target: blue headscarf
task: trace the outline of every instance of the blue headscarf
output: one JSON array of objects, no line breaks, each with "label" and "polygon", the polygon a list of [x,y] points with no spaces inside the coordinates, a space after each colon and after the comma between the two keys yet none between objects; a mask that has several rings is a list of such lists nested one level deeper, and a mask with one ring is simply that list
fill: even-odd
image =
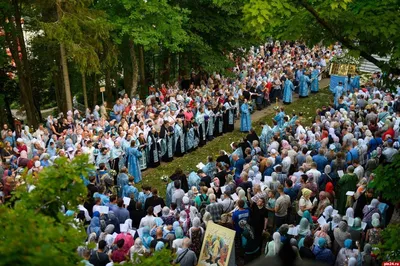
[{"label": "blue headscarf", "polygon": [[91,221],[89,227],[87,229],[87,234],[89,235],[94,232],[95,234],[96,232],[97,238],[100,234],[100,221],[98,216],[94,216]]},{"label": "blue headscarf", "polygon": [[327,242],[325,238],[324,237],[320,237],[318,241],[318,246],[321,248],[325,248]]},{"label": "blue headscarf", "polygon": [[350,239],[346,239],[344,242],[344,244],[345,248],[350,249],[352,245],[352,240]]},{"label": "blue headscarf", "polygon": [[303,212],[303,214],[302,218],[306,218],[309,222],[311,224],[313,224],[313,222],[310,212],[307,210]]},{"label": "blue headscarf", "polygon": [[165,245],[164,244],[162,241],[158,241],[155,248],[155,251],[158,251],[164,248]]},{"label": "blue headscarf", "polygon": [[179,227],[175,229],[175,238],[178,239],[183,239],[184,235],[183,230],[181,227]]},{"label": "blue headscarf", "polygon": [[146,225],[143,229],[142,234],[141,240],[142,240],[143,245],[146,249],[150,249],[150,244],[153,239],[154,238],[150,236],[150,228],[147,226]]}]

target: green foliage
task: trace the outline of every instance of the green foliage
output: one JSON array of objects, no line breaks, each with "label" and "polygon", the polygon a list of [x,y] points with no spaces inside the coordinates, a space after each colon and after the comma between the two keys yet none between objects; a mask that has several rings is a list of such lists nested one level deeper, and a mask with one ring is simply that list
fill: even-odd
[{"label": "green foliage", "polygon": [[105,12],[91,8],[93,0],[86,0],[62,1],[56,0],[50,1],[48,0],[41,4],[47,5],[40,8],[46,9],[48,5],[56,11],[56,7],[59,6],[58,19],[50,22],[42,21],[40,24],[43,28],[47,37],[65,45],[69,56],[78,66],[81,71],[86,71],[94,73],[99,72],[100,64],[99,53],[105,53],[104,41],[108,40],[110,36],[111,24],[106,18]]},{"label": "green foliage", "polygon": [[377,251],[379,259],[382,261],[399,261],[400,259],[400,242],[398,241],[398,237],[400,234],[400,224],[391,224],[383,230],[381,234],[382,238],[382,243],[378,245],[375,246],[379,248],[379,251]]},{"label": "green foliage", "polygon": [[135,263],[129,262],[131,263],[126,263],[123,265],[131,265],[152,266],[159,266],[170,265],[170,262],[175,259],[176,255],[171,252],[172,251],[167,249],[163,249],[161,250],[156,252],[152,255],[148,257],[140,256],[135,256],[134,259]]},{"label": "green foliage", "polygon": [[399,199],[400,191],[400,185],[398,181],[398,177],[400,176],[400,154],[396,154],[394,158],[392,163],[385,165],[380,165],[374,172],[375,176],[373,180],[370,184],[373,188],[382,193],[383,198],[390,201],[394,204],[400,203],[400,197]]},{"label": "green foliage", "polygon": [[[363,52],[370,55],[375,54],[384,56],[391,54],[390,66],[396,68],[400,58],[400,33],[396,30],[400,25],[400,19],[399,0],[348,0],[310,1],[302,0],[298,1],[290,0],[248,0],[243,8],[243,19],[249,31],[261,36],[289,40],[303,40],[311,45],[321,42],[328,44],[339,40],[351,49]],[[214,0],[218,2],[230,2],[227,0]]]},{"label": "green foliage", "polygon": [[83,229],[76,225],[77,229],[71,225],[75,222],[71,217],[64,216],[60,211],[62,205],[74,211],[87,192],[80,175],[86,175],[91,168],[88,164],[87,156],[81,156],[70,162],[65,158],[57,159],[54,166],[46,168],[36,177],[24,176],[23,180],[27,183],[35,185],[35,189],[28,194],[26,185],[22,185],[18,188],[13,197],[14,207],[0,206],[0,218],[3,232],[1,237],[0,246],[1,265],[48,265],[56,259],[58,265],[75,265],[82,259],[77,256],[76,249],[82,242],[86,235]]}]

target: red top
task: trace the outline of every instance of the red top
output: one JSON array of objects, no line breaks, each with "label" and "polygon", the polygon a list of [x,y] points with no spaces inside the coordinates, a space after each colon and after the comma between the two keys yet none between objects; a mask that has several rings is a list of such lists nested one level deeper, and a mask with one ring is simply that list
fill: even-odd
[{"label": "red top", "polygon": [[393,128],[389,128],[382,136],[382,140],[386,140],[387,138],[387,136],[389,136],[393,139],[395,135],[395,132]]}]

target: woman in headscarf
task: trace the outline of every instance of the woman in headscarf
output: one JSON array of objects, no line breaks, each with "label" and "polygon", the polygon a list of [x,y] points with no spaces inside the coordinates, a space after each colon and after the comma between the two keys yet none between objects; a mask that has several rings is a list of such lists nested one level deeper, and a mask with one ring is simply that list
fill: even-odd
[{"label": "woman in headscarf", "polygon": [[314,235],[314,245],[317,245],[320,238],[321,238],[325,239],[326,243],[326,247],[330,248],[331,246],[331,239],[328,233],[329,231],[329,224],[327,223],[323,225],[322,225],[320,229],[321,230],[316,231],[316,232]]},{"label": "woman in headscarf", "polygon": [[319,202],[317,208],[315,212],[315,216],[318,217],[324,212],[325,208],[331,205],[331,203],[328,197],[328,193],[324,191],[321,191],[319,194]]},{"label": "woman in headscarf", "polygon": [[326,207],[323,212],[322,215],[326,221],[326,222],[330,222],[332,219],[333,207],[330,205]]},{"label": "woman in headscarf", "polygon": [[200,226],[201,224],[201,222],[199,218],[197,217],[195,217],[192,222],[192,226],[188,231],[187,235],[191,240],[191,244],[192,242],[190,249],[194,252],[195,252],[197,257],[199,257],[203,239],[204,233],[204,229]]},{"label": "woman in headscarf", "polygon": [[346,238],[343,243],[343,246],[338,253],[336,260],[335,266],[347,266],[350,258],[356,258],[357,254],[357,253],[353,251],[352,246],[352,241],[350,238]]},{"label": "woman in headscarf", "polygon": [[375,218],[374,218],[371,223],[373,228],[367,230],[366,236],[366,240],[365,241],[370,244],[372,245],[376,244],[375,245],[380,243],[382,239],[381,238],[381,234],[382,230],[380,227],[380,223],[379,219]]},{"label": "woman in headscarf", "polygon": [[311,203],[314,199],[318,194],[318,187],[314,179],[314,178],[313,174],[309,173],[308,176],[308,178],[305,185],[305,188],[307,188],[311,190],[311,194],[310,197]]},{"label": "woman in headscarf", "polygon": [[306,218],[309,222],[310,224],[311,229],[313,225],[313,220],[311,215],[309,211],[307,210],[308,211],[304,211],[303,214],[302,218]]},{"label": "woman in headscarf", "polygon": [[341,221],[338,226],[338,227],[333,230],[333,234],[335,239],[334,244],[333,246],[335,251],[345,247],[345,240],[350,238],[351,236],[349,232],[348,231],[348,226],[346,222],[345,221]]},{"label": "woman in headscarf", "polygon": [[363,220],[361,220],[369,225],[370,225],[372,221],[372,215],[375,213],[379,213],[379,207],[378,209],[379,202],[377,199],[373,199],[369,205],[364,206],[363,211]]},{"label": "woman in headscarf", "polygon": [[90,224],[87,229],[87,234],[90,235],[92,233],[96,233],[96,236],[99,237],[100,235],[101,230],[100,227],[100,223],[99,216],[100,218],[100,213],[96,211],[96,212],[93,213],[93,218],[91,220]]},{"label": "woman in headscarf", "polygon": [[315,243],[314,245],[313,252],[315,256],[315,260],[325,264],[333,266],[335,259],[335,258],[331,250],[328,248],[326,239],[324,238],[319,238],[316,245]]},{"label": "woman in headscarf", "polygon": [[181,211],[179,215],[179,221],[180,225],[182,228],[185,234],[186,233],[187,233],[189,229],[190,223],[190,219],[186,216],[188,216],[186,211]]},{"label": "woman in headscarf", "polygon": [[366,178],[365,177],[361,179],[357,185],[358,188],[357,189],[354,195],[354,199],[356,200],[358,199],[360,195],[366,191],[367,185],[368,183]]},{"label": "woman in headscarf", "polygon": [[350,207],[346,209],[346,213],[344,217],[343,216],[343,220],[347,221],[348,223],[349,218],[355,219],[354,218],[354,212],[353,208]]},{"label": "woman in headscarf", "polygon": [[334,187],[334,186],[332,182],[329,182],[326,184],[325,191],[326,192],[328,193],[327,196],[332,204],[334,203],[335,194]]},{"label": "woman in headscarf", "polygon": [[331,171],[331,167],[330,165],[326,165],[324,169],[324,173],[319,177],[318,182],[318,187],[319,191],[325,191],[326,185],[329,182],[333,182],[333,180],[330,176]]},{"label": "woman in headscarf", "polygon": [[363,232],[361,223],[361,219],[357,217],[356,217],[352,226],[349,231],[351,235],[351,239],[354,241],[362,242],[361,241],[362,234]]},{"label": "woman in headscarf", "polygon": [[313,209],[313,205],[310,199],[312,192],[311,190],[307,188],[303,188],[301,192],[302,192],[302,195],[299,201],[299,209],[297,213],[299,217],[297,218],[301,219],[303,215],[303,212],[307,210],[310,211]]},{"label": "woman in headscarf", "polygon": [[296,255],[296,258],[300,258],[299,250],[298,245],[298,243],[296,239],[295,238],[291,238],[290,240],[290,244],[292,248]]},{"label": "woman in headscarf", "polygon": [[220,181],[216,176],[213,180],[214,187],[212,188],[214,191],[215,196],[216,194],[216,198],[220,198],[222,194],[222,192],[220,188]]},{"label": "woman in headscarf", "polygon": [[155,247],[155,251],[161,251],[165,246],[164,242],[160,241],[158,241]]},{"label": "woman in headscarf", "polygon": [[373,256],[371,256],[372,250],[372,246],[368,243],[366,244],[365,244],[363,252],[360,252],[360,245],[359,248],[359,252],[357,260],[358,264],[358,265],[367,266],[375,266],[376,264],[375,260]]},{"label": "woman in headscarf", "polygon": [[104,240],[105,240],[106,236],[109,235],[113,234],[114,230],[114,225],[112,224],[108,224],[110,225],[107,225],[103,233],[102,231],[99,237],[99,241]]},{"label": "woman in headscarf", "polygon": [[162,219],[164,224],[167,225],[172,225],[175,221],[176,220],[174,215],[171,214],[170,209],[166,206],[164,206],[162,210],[162,215],[161,219]]},{"label": "woman in headscarf", "polygon": [[131,235],[130,231],[132,227],[132,221],[131,219],[127,219],[124,224],[126,226],[119,228],[121,229],[121,233],[118,234],[114,240],[114,243],[116,243],[121,239],[125,240],[124,241],[124,243],[121,249],[126,254],[128,254],[129,251],[132,246],[133,246],[134,242],[133,236]]},{"label": "woman in headscarf", "polygon": [[307,218],[302,218],[300,221],[298,229],[298,234],[300,237],[304,237],[310,233],[311,232],[310,227],[310,223]]},{"label": "woman in headscarf", "polygon": [[242,245],[245,254],[244,259],[245,264],[249,263],[253,260],[258,257],[260,249],[259,242],[255,240],[255,237],[253,228],[248,224],[246,220],[241,220],[239,223],[240,228],[243,230],[241,235]]},{"label": "woman in headscarf", "polygon": [[136,263],[139,262],[138,258],[135,256],[142,256],[146,253],[146,249],[143,244],[141,238],[139,238],[139,237],[135,239],[134,244],[130,249],[130,257],[131,261],[136,262]]},{"label": "woman in headscarf", "polygon": [[178,248],[182,248],[182,246],[184,235],[182,228],[179,225],[178,227],[174,229],[175,235],[175,240],[173,240],[172,245],[172,249],[176,252],[180,249]]},{"label": "woman in headscarf", "polygon": [[213,223],[211,214],[210,213],[206,211],[203,216],[202,219],[203,220],[202,227],[204,229],[206,229],[207,225],[209,222]]},{"label": "woman in headscarf", "polygon": [[147,226],[145,226],[142,231],[142,235],[141,238],[143,245],[147,252],[151,251],[150,250],[150,245],[152,241],[154,238],[150,236],[150,228]]},{"label": "woman in headscarf", "polygon": [[272,257],[277,255],[280,249],[282,244],[281,241],[281,235],[277,232],[276,231],[273,235],[273,241],[268,242],[266,247],[265,250],[266,257]]}]

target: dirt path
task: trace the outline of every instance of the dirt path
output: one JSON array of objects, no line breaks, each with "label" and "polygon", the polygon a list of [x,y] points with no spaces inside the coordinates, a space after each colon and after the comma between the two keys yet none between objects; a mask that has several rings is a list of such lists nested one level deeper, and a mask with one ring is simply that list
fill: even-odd
[{"label": "dirt path", "polygon": [[[275,106],[275,102],[269,106],[259,111],[255,111],[251,116],[251,118],[252,122],[256,122],[263,118],[264,117],[274,112],[273,107]],[[319,87],[320,89],[329,86],[330,80],[331,79],[327,78],[320,81],[319,82]],[[240,119],[237,119],[235,123],[235,128],[240,128]],[[295,101],[299,99],[298,95],[294,93],[293,97],[293,101]],[[282,103],[282,101],[279,101],[279,103]]]}]

